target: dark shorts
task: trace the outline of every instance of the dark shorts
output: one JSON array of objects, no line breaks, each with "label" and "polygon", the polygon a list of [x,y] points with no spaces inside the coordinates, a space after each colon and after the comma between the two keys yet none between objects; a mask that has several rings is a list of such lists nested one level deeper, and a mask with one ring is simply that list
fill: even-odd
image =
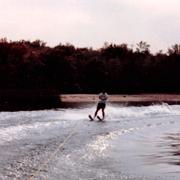
[{"label": "dark shorts", "polygon": [[104,109],[106,105],[105,103],[98,103],[97,108],[98,109]]}]

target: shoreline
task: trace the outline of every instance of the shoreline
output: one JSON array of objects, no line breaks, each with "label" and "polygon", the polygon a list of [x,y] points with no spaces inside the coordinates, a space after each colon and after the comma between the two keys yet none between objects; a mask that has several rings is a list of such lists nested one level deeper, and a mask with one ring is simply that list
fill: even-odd
[{"label": "shoreline", "polygon": [[[131,94],[133,95],[125,94],[117,94],[115,95],[109,95],[108,102],[117,103],[146,103],[144,102],[151,103],[161,103],[180,104],[180,94]],[[98,94],[61,94],[60,97],[61,102],[66,103],[66,102],[69,103],[88,103],[97,102],[98,100]]]},{"label": "shoreline", "polygon": [[[0,111],[26,111],[50,109],[65,108],[90,107],[98,102],[98,94],[60,94],[62,95],[56,94],[32,94],[28,96],[28,94],[15,94],[17,95],[5,96],[1,96],[0,99]],[[107,103],[112,103],[117,105],[130,106],[147,106],[157,104],[161,104],[166,103],[170,105],[176,105],[180,104],[180,94],[125,94],[119,94],[113,95],[109,94],[109,97]]]}]

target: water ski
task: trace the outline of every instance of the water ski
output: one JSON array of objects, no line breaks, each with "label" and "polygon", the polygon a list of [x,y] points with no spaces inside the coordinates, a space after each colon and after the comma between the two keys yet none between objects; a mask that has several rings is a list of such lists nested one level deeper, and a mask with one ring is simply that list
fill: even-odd
[{"label": "water ski", "polygon": [[91,122],[92,121],[94,120],[91,115],[88,116]]},{"label": "water ski", "polygon": [[103,118],[101,118],[98,116],[96,117],[100,120],[98,121],[103,121]]}]

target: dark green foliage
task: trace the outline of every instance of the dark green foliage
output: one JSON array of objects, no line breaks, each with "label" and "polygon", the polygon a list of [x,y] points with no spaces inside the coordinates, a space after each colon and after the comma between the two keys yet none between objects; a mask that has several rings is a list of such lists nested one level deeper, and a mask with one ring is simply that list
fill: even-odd
[{"label": "dark green foliage", "polygon": [[50,90],[55,90],[60,93],[96,93],[105,90],[110,93],[180,93],[180,45],[176,44],[169,48],[167,53],[162,53],[161,51],[155,55],[151,54],[149,48],[150,46],[145,42],[138,43],[135,52],[125,44],[116,45],[114,44],[105,44],[103,48],[96,50],[89,48],[76,48],[72,45],[69,44],[65,45],[60,44],[53,48],[47,47],[45,42],[38,40],[32,42],[21,40],[23,41],[9,42],[5,39],[0,39],[0,90],[7,89],[12,89],[39,90],[43,89]]}]

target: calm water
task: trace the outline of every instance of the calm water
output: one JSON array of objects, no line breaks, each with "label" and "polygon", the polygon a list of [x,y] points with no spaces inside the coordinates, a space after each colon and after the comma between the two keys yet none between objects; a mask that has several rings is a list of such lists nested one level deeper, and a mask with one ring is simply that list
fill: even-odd
[{"label": "calm water", "polygon": [[90,122],[87,117],[89,113],[93,114],[96,106],[72,108],[60,108],[55,110],[4,112],[0,112],[0,179],[29,179],[32,175],[32,179],[76,180],[93,179],[99,180],[133,179],[138,180],[145,179],[149,180],[162,179],[180,179],[180,105],[172,105],[170,106],[166,104],[160,105],[136,107],[133,106],[125,107],[118,105],[108,104],[106,111],[107,116],[105,122],[97,122],[99,121]]}]

